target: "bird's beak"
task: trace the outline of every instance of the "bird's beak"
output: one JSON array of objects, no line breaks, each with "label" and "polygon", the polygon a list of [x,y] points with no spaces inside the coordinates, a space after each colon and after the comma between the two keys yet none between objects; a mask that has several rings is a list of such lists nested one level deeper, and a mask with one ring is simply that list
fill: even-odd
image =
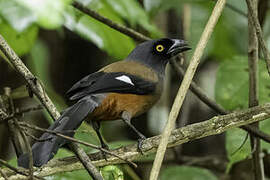
[{"label": "bird's beak", "polygon": [[179,53],[186,51],[191,49],[188,45],[186,41],[177,39],[173,39],[173,43],[174,42],[172,46],[171,46],[167,52],[168,56],[169,54],[171,58],[172,57],[178,54]]}]

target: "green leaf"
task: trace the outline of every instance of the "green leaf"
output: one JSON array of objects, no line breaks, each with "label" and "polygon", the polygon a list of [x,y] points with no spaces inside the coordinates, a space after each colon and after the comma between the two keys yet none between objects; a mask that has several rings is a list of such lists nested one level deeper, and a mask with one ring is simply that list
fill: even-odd
[{"label": "green leaf", "polygon": [[[225,108],[229,110],[233,110],[241,108],[248,108],[248,91],[249,87],[248,66],[248,62],[247,57],[241,56],[237,56],[232,59],[225,61],[221,63],[217,73],[216,86],[215,84],[216,101],[220,104]],[[266,69],[265,62],[260,60],[258,65],[259,69],[258,79],[259,81],[259,99],[260,105],[270,101],[270,96],[269,98],[270,92],[269,83],[270,79]]]},{"label": "green leaf", "polygon": [[237,128],[233,128],[235,129],[231,129],[226,132],[226,148],[228,156],[229,162],[227,168],[227,170],[229,170],[233,164],[247,158],[250,154],[250,147],[249,138],[241,148],[241,146],[243,143],[247,134],[247,132]]},{"label": "green leaf", "polygon": [[152,16],[157,13],[160,8],[161,8],[162,4],[162,1],[164,0],[144,0],[143,2],[145,10],[151,15],[149,16]]},{"label": "green leaf", "polygon": [[130,140],[124,140],[120,141],[114,141],[109,143],[110,150],[111,149],[115,149],[125,146],[136,143],[136,141]]},{"label": "green leaf", "polygon": [[49,77],[49,50],[47,46],[43,41],[38,39],[34,45],[30,53],[29,60],[28,58],[29,65],[34,74],[44,83],[45,83],[44,86],[49,89],[52,89],[53,86],[52,85],[51,79]]},{"label": "green leaf", "polygon": [[77,171],[67,172],[60,174],[56,174],[58,175],[51,176],[45,179],[61,180],[87,180],[85,179],[89,180],[93,180],[92,179],[89,175],[86,170],[79,170]]},{"label": "green leaf", "polygon": [[136,28],[137,24],[138,25],[142,27],[150,33],[153,38],[161,37],[161,33],[158,30],[155,25],[151,24],[151,23],[147,14],[143,8],[141,6],[138,1],[134,0],[104,0],[105,2],[109,4],[109,5],[114,11],[117,14],[121,17],[128,21],[131,26],[131,27]]},{"label": "green leaf", "polygon": [[[192,49],[195,49],[196,45],[198,42],[203,31],[204,27],[205,23],[206,24],[210,14],[210,6],[208,7],[207,8],[199,4],[195,4],[194,2],[191,7],[191,12],[197,12],[195,13],[191,13],[191,17],[190,28],[188,41]],[[211,49],[211,39],[210,39],[204,53],[204,56],[207,56],[209,52],[209,49]],[[192,53],[187,53],[187,59],[191,59]],[[181,10],[177,10],[181,12],[182,14],[182,8]]]},{"label": "green leaf", "polygon": [[21,6],[13,0],[0,0],[0,14],[12,27],[14,29],[18,32],[22,32],[23,31],[33,24],[33,21],[34,23],[36,19],[35,17],[28,9]]},{"label": "green leaf", "polygon": [[15,30],[9,25],[3,21],[1,22],[0,23],[0,33],[5,39],[14,51],[20,56],[21,56],[29,52],[31,49],[37,37],[38,31],[38,30],[37,26],[33,25],[29,27],[23,31],[19,33]]},{"label": "green leaf", "polygon": [[170,166],[165,169],[161,171],[161,180],[177,180],[181,179],[186,180],[217,180],[217,177],[214,175],[208,170],[201,168],[194,167],[188,166]]},{"label": "green leaf", "polygon": [[[250,156],[251,156],[250,144],[250,140],[249,138],[241,148],[240,147],[246,138],[247,132],[244,131],[238,128],[233,128],[235,129],[228,130],[226,133],[226,148],[228,156],[229,162],[227,167],[227,171],[229,170],[234,163],[238,162],[247,158]],[[270,119],[260,122],[260,130],[268,134],[270,133]],[[261,149],[268,150],[266,151],[270,152],[270,144],[265,142],[266,141],[261,141]]]},{"label": "green leaf", "polygon": [[[233,36],[234,33],[231,31],[233,31],[230,24],[229,26],[229,19],[226,18],[233,18],[228,15],[230,13],[227,13],[226,16],[222,16],[216,26],[212,37],[211,38],[211,48],[209,48],[209,55],[211,56],[215,56],[218,60],[222,60],[226,59],[231,58],[236,55],[237,49],[236,43],[231,43],[234,42],[236,38],[238,42],[238,40],[239,38]],[[222,45],[219,43],[222,42]]]},{"label": "green leaf", "polygon": [[[30,55],[27,62],[30,69],[41,81],[43,85],[43,87],[48,94],[51,99],[53,99],[54,104],[56,105],[57,109],[61,110],[65,108],[66,108],[66,106],[64,98],[57,93],[55,91],[53,87],[52,82],[50,78],[49,63],[49,50],[45,43],[41,40],[37,40],[30,52]],[[52,122],[52,119],[46,110],[45,115],[49,122]]]},{"label": "green leaf", "polygon": [[106,166],[102,168],[101,167],[101,172],[104,179],[105,180],[124,180],[124,174],[121,169],[120,170],[117,166],[111,165],[107,166]]},{"label": "green leaf", "polygon": [[67,5],[71,3],[71,0],[14,0],[23,7],[27,8],[30,12],[32,12],[34,17],[36,17],[37,22],[41,27],[49,29],[54,29],[60,27],[63,23],[64,22],[63,13]]},{"label": "green leaf", "polygon": [[[65,14],[65,26],[72,31],[79,34],[84,38],[91,41],[95,44],[101,49],[105,51],[111,56],[117,59],[122,59],[126,57],[131,51],[135,46],[134,41],[130,38],[117,31],[112,29],[100,22],[90,17],[79,12],[72,7],[70,7]],[[110,11],[106,11],[109,9],[105,6],[101,6],[98,11],[105,16],[118,23],[122,23],[122,20],[116,15]]]},{"label": "green leaf", "polygon": [[[248,65],[248,61],[247,57],[243,56],[237,56],[230,60],[227,60],[221,63],[217,74],[216,87],[215,85],[216,98],[217,102],[227,109],[229,110],[233,110],[241,108],[248,108],[248,94],[249,84]],[[231,166],[231,165],[246,158],[250,155],[250,146],[249,139],[246,143],[240,150],[233,155],[231,154],[235,151],[240,147],[244,140],[247,133],[240,129],[233,129],[226,132],[226,147],[228,155],[230,161],[228,165],[228,170]],[[259,99],[260,105],[270,101],[269,93],[270,95],[270,89],[268,85],[270,79],[266,67],[265,62],[259,59],[258,69],[259,68],[258,80],[259,80]],[[266,120],[260,123],[260,129],[266,133],[270,133],[270,120]],[[262,148],[270,150],[269,144],[262,142]]]},{"label": "green leaf", "polygon": [[[84,122],[83,122],[81,126],[77,129],[77,131],[75,135],[75,138],[94,145],[100,146],[100,143],[96,133],[94,130],[88,123]],[[80,145],[87,153],[99,151],[96,149],[94,149],[90,147],[83,145],[80,144]]]}]

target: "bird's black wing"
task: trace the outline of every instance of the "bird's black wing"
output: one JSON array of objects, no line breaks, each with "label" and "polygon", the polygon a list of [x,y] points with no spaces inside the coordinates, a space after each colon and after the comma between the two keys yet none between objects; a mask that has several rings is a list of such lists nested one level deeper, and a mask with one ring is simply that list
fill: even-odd
[{"label": "bird's black wing", "polygon": [[70,97],[71,96],[79,92],[85,88],[90,86],[100,79],[104,74],[104,72],[100,71],[102,72],[96,72],[86,76],[72,86],[66,93],[66,95]]},{"label": "bird's black wing", "polygon": [[67,93],[67,94],[70,98],[70,100],[75,100],[91,94],[105,93],[109,92],[124,93],[129,93],[141,95],[149,94],[155,91],[156,86],[157,82],[152,82],[148,80],[146,80],[137,76],[122,72],[109,72],[111,73],[103,72],[98,72],[87,76],[80,81],[75,84]]}]

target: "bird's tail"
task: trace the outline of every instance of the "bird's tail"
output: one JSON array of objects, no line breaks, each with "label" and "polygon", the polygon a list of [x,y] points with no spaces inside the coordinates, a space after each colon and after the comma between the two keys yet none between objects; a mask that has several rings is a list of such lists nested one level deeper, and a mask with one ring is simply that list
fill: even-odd
[{"label": "bird's tail", "polygon": [[[98,105],[94,98],[90,96],[86,96],[75,104],[65,110],[59,119],[54,122],[48,129],[64,134],[64,135],[72,137],[74,134],[73,130],[77,129],[80,125],[85,117],[95,109]],[[69,141],[65,139],[46,132],[41,136],[40,141],[35,143],[32,147],[33,162],[34,166],[40,167],[48,162],[57,152],[60,147],[69,142]],[[22,154],[18,159],[18,165],[25,168],[28,168],[29,160],[29,154]],[[46,140],[47,141],[41,141]]]}]

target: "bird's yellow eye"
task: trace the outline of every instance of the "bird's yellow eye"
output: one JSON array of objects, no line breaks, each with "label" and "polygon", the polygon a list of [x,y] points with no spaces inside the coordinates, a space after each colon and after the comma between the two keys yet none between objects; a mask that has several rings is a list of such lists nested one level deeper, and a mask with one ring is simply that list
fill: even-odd
[{"label": "bird's yellow eye", "polygon": [[164,46],[162,45],[158,45],[157,44],[156,49],[158,52],[162,52],[164,50]]}]

